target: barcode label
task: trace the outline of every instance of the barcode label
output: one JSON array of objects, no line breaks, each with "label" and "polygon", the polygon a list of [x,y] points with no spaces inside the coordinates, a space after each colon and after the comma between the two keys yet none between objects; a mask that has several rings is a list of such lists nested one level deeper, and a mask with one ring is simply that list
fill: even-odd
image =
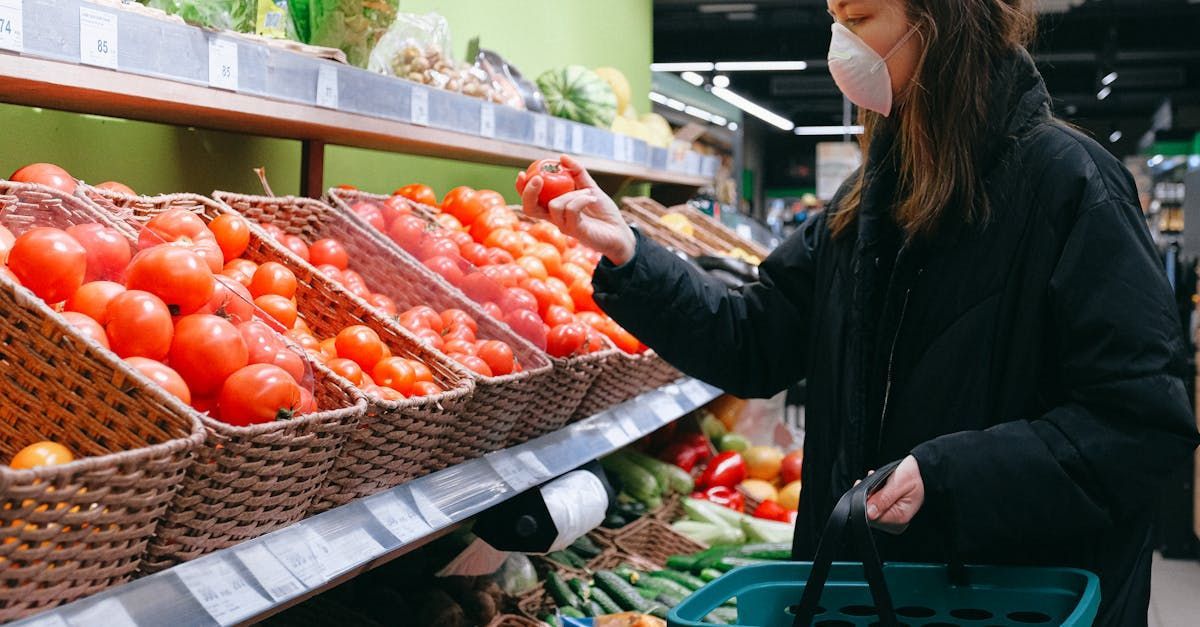
[{"label": "barcode label", "polygon": [[300,593],[305,589],[302,583],[294,577],[279,560],[269,552],[265,546],[256,544],[243,549],[235,549],[235,554],[274,600],[279,601]]},{"label": "barcode label", "polygon": [[367,508],[376,519],[393,535],[404,544],[410,543],[427,535],[433,531],[429,524],[411,507],[394,494],[386,493],[365,501]]},{"label": "barcode label", "polygon": [[298,532],[285,533],[266,542],[268,550],[278,558],[290,572],[309,588],[323,584],[326,580],[321,567],[322,557],[332,552],[322,538],[310,529],[303,528]]},{"label": "barcode label", "polygon": [[539,484],[542,480],[550,477],[551,473],[532,452],[525,451],[515,454],[506,450],[501,450],[487,455],[486,459],[493,468],[510,487],[519,492]]},{"label": "barcode label", "polygon": [[329,561],[323,564],[325,574],[330,577],[336,575],[365,563],[383,553],[384,549],[365,529],[352,529],[341,535],[331,538],[328,543],[332,551]]},{"label": "barcode label", "polygon": [[495,107],[489,103],[482,103],[480,113],[480,135],[489,138],[494,138],[496,135],[496,130]]},{"label": "barcode label", "polygon": [[319,66],[317,82],[316,104],[321,107],[336,109],[339,107],[339,93],[337,69],[331,65],[323,64]]},{"label": "barcode label", "polygon": [[137,627],[136,623],[129,614],[121,602],[112,598],[107,598],[91,605],[82,611],[68,618],[68,623],[74,627],[93,627],[97,625],[103,625],[107,627]]},{"label": "barcode label", "polygon": [[426,126],[429,122],[429,93],[426,89],[419,87],[413,87],[411,92],[410,109],[411,122],[417,125]]},{"label": "barcode label", "polygon": [[184,563],[175,569],[176,574],[204,609],[221,625],[228,625],[258,613],[271,606],[271,602],[256,591],[238,572],[235,568],[222,559],[213,557]]},{"label": "barcode label", "polygon": [[0,48],[19,52],[23,52],[23,0],[0,0]]},{"label": "barcode label", "polygon": [[428,524],[434,529],[440,529],[449,525],[453,522],[417,485],[411,485],[409,490],[418,511]]}]

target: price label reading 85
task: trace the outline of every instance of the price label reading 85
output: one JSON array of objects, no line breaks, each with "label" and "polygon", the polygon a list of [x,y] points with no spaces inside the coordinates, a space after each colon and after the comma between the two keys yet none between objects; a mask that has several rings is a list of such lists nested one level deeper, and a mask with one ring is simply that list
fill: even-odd
[{"label": "price label reading 85", "polygon": [[209,83],[212,87],[237,91],[238,86],[238,48],[236,42],[214,38],[209,40]]},{"label": "price label reading 85", "polygon": [[86,64],[116,69],[118,65],[118,18],[116,14],[96,10],[81,6],[79,10],[80,38],[80,61]]}]

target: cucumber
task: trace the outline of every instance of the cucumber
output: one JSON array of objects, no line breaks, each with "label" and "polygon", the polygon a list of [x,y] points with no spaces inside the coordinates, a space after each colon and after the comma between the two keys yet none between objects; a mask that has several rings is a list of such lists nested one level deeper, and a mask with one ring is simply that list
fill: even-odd
[{"label": "cucumber", "polygon": [[561,578],[556,572],[551,571],[546,574],[545,581],[545,587],[560,609],[567,607],[579,607],[582,602],[579,598]]},{"label": "cucumber", "polygon": [[573,578],[567,582],[571,589],[581,600],[585,605],[591,598],[591,589],[586,583],[577,578]]},{"label": "cucumber", "polygon": [[695,571],[702,570],[706,568],[716,568],[721,561],[737,550],[737,546],[719,546],[708,549],[697,556],[698,558],[692,570]]},{"label": "cucumber", "polygon": [[651,608],[643,613],[665,620],[667,617],[669,612],[669,608],[662,604],[657,602],[651,602]]},{"label": "cucumber", "polygon": [[611,571],[602,571],[595,574],[595,584],[607,593],[625,610],[641,612],[645,613],[653,604],[642,598],[640,594],[622,577]]},{"label": "cucumber", "polygon": [[725,572],[744,566],[773,562],[774,560],[732,557],[728,557],[719,560],[715,566],[716,569]]},{"label": "cucumber", "polygon": [[654,475],[662,493],[673,492],[681,494],[690,494],[694,488],[694,482],[692,476],[687,472],[676,466],[661,461],[632,450],[627,450],[620,453],[630,461],[645,469]]},{"label": "cucumber", "polygon": [[658,595],[655,599],[657,602],[662,604],[669,608],[673,608],[683,602],[686,597],[681,596],[665,592]]},{"label": "cucumber", "polygon": [[604,616],[605,612],[596,602],[588,600],[584,603],[581,611],[588,617]]},{"label": "cucumber", "polygon": [[592,539],[585,535],[580,537],[568,548],[582,557],[591,558],[597,557],[603,551],[600,547],[594,543]]},{"label": "cucumber", "polygon": [[652,576],[644,576],[639,581],[637,585],[642,587],[646,587],[685,598],[691,594],[692,590],[672,580],[664,578]]},{"label": "cucumber", "polygon": [[697,560],[696,556],[676,555],[672,555],[667,558],[666,564],[667,568],[678,571],[689,572],[693,570]]},{"label": "cucumber", "polygon": [[586,561],[574,553],[568,550],[561,550],[547,554],[548,558],[562,565],[577,569],[586,569]]},{"label": "cucumber", "polygon": [[707,584],[704,580],[694,575],[673,570],[660,570],[649,574],[654,576],[674,581],[688,588],[693,591],[697,590]]},{"label": "cucumber", "polygon": [[643,575],[638,571],[634,569],[628,564],[622,564],[615,568],[613,572],[629,582],[630,584],[637,585]]},{"label": "cucumber", "polygon": [[782,561],[791,559],[791,543],[754,543],[744,545],[729,555],[736,557]]},{"label": "cucumber", "polygon": [[604,610],[605,614],[616,614],[621,612],[622,608],[603,590],[599,588],[592,588],[591,593],[591,600],[597,603]]},{"label": "cucumber", "polygon": [[561,627],[561,622],[555,614],[550,614],[549,613],[541,615],[540,620],[547,625],[551,627]]},{"label": "cucumber", "polygon": [[559,612],[562,616],[566,617],[575,618],[587,618],[582,611],[574,607],[570,606],[560,607]]},{"label": "cucumber", "polygon": [[651,509],[661,507],[662,503],[661,497],[662,493],[654,476],[647,470],[620,455],[610,455],[601,460],[601,463],[606,470],[616,475],[624,491]]},{"label": "cucumber", "polygon": [[635,587],[635,590],[645,599],[649,600],[653,600],[657,595],[659,591],[649,588]]},{"label": "cucumber", "polygon": [[707,568],[700,571],[699,577],[706,582],[712,581],[723,575],[722,571],[712,568]]}]

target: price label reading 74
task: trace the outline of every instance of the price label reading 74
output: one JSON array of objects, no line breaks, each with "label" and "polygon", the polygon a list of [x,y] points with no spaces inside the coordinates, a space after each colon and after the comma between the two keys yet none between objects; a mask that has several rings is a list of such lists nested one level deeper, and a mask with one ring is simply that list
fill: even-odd
[{"label": "price label reading 74", "polygon": [[13,34],[12,25],[11,21],[0,17],[0,33],[9,34]]}]

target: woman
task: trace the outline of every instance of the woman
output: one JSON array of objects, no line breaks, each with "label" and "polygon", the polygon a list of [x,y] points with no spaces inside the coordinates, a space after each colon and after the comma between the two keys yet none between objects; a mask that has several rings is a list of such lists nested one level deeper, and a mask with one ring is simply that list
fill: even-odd
[{"label": "woman", "polygon": [[1179,321],[1127,171],[1097,143],[1051,117],[1049,94],[1024,46],[1035,24],[1024,0],[830,0],[834,34],[828,60],[841,90],[863,110],[865,166],[844,185],[827,210],[780,246],[761,266],[761,282],[728,291],[626,226],[617,209],[574,160],[562,159],[576,177],[577,190],[538,208],[539,179],[530,180],[523,197],[526,212],[548,218],[606,256],[594,277],[596,302],[617,321],[682,370],[740,396],[769,397],[802,377],[808,380],[805,481],[797,532],[797,557],[811,558],[821,528],[837,498],[871,469],[900,458],[904,462],[868,505],[874,525],[895,533],[880,544],[885,559],[943,562],[951,551],[968,563],[1066,565],[1087,568],[1102,577],[1102,625],[1146,625],[1151,557],[1150,517],[1160,480],[1192,453],[1199,440],[1180,376],[1185,360]]}]

